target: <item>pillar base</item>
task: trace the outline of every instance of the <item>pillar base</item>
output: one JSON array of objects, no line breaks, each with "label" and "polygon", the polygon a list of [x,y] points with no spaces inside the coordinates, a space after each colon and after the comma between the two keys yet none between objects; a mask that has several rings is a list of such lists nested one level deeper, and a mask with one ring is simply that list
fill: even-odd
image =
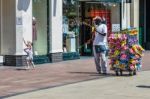
[{"label": "pillar base", "polygon": [[69,52],[67,53],[63,53],[63,58],[64,62],[66,60],[71,60],[80,59],[80,54],[77,52]]},{"label": "pillar base", "polygon": [[145,49],[148,50],[150,50],[150,42],[147,42],[145,45]]},{"label": "pillar base", "polygon": [[9,66],[25,66],[26,64],[26,56],[24,55],[5,55],[4,58],[4,65]]},{"label": "pillar base", "polygon": [[61,53],[51,53],[48,55],[50,60],[53,64],[55,62],[59,62],[63,61],[63,54]]}]

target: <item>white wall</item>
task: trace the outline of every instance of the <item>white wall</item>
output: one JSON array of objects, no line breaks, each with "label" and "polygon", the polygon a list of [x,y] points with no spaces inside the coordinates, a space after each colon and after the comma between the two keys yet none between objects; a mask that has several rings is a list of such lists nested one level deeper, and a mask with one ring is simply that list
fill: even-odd
[{"label": "white wall", "polygon": [[[50,44],[51,49],[50,53],[52,53],[63,52],[62,43],[63,43],[62,38],[62,7],[63,9],[62,4],[62,0],[50,0],[50,8],[51,6],[50,13],[50,20],[51,18],[50,23],[51,23],[50,28],[51,29],[50,32],[51,33],[50,38],[51,39]],[[58,3],[56,5],[56,10],[53,8],[55,7],[54,2]],[[53,12],[56,11],[56,14]]]},{"label": "white wall", "polygon": [[0,15],[1,19],[1,42],[0,40],[1,44],[1,51],[0,53],[4,55],[11,55],[15,54],[16,50],[16,40],[15,42],[16,37],[15,32],[16,34],[15,20],[16,16],[15,18],[15,0],[1,0],[1,7],[0,5],[1,9],[1,17]]},{"label": "white wall", "polygon": [[115,4],[117,5],[111,8],[111,20],[112,24],[120,24],[120,5],[119,4]]}]

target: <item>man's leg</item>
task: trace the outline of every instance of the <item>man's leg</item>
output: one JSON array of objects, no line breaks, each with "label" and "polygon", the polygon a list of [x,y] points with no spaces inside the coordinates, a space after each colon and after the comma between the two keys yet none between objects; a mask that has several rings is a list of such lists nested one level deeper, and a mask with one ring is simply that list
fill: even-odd
[{"label": "man's leg", "polygon": [[93,49],[94,59],[95,63],[97,72],[100,73],[101,73],[100,60],[100,54],[98,53],[96,53],[95,48],[93,45]]},{"label": "man's leg", "polygon": [[107,52],[103,52],[102,54],[101,52],[101,65],[103,73],[106,74],[107,72],[107,58],[105,53]]}]

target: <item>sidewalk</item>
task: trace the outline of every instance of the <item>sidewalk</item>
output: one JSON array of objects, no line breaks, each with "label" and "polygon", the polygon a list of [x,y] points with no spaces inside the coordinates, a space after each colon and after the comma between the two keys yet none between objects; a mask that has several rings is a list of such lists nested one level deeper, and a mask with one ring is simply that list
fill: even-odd
[{"label": "sidewalk", "polygon": [[[101,90],[110,85],[110,91],[111,87],[115,89],[119,87],[128,87],[120,84],[123,84],[121,83],[132,85],[131,90],[133,86],[134,87],[133,89],[137,86],[139,85],[143,85],[148,84],[149,80],[148,75],[149,75],[150,65],[149,56],[150,58],[150,52],[145,52],[145,56],[143,58],[143,66],[142,70],[148,72],[139,72],[141,73],[137,75],[139,76],[129,77],[125,76],[121,77],[116,77],[112,71],[111,70],[111,75],[105,76],[97,74],[95,69],[95,65],[93,59],[93,57],[83,57],[79,60],[65,61],[57,63],[44,64],[40,65],[36,65],[36,69],[29,70],[25,70],[19,67],[20,68],[10,67],[0,67],[0,79],[1,77],[0,84],[0,99],[18,95],[20,97],[20,95],[28,94],[36,92],[37,96],[41,94],[42,95],[44,94],[35,91],[41,90],[45,91],[43,92],[49,94],[49,89],[50,91],[56,89],[53,87],[59,88],[57,89],[62,88],[59,86],[64,86],[69,84],[73,84],[68,86],[72,86],[76,85],[72,83],[77,83],[78,87],[78,83],[80,87],[80,83],[81,81],[81,86],[83,81],[85,81],[94,80],[89,82],[91,82],[91,84],[97,84],[95,83],[102,84],[97,86],[98,93],[102,93]],[[88,93],[90,89],[83,90],[79,88],[79,92],[74,92],[77,93],[82,93],[84,90],[86,94],[87,93]],[[88,82],[85,82],[85,86],[84,87],[90,88],[88,84]],[[105,82],[105,80],[110,81],[105,84],[100,82]],[[57,99],[63,99],[63,97],[59,98],[57,94],[56,95]],[[50,95],[53,99],[56,99],[52,97],[54,96],[55,98],[55,92],[53,96]],[[51,99],[46,97],[44,98],[41,99]],[[20,98],[21,99],[31,99],[29,98]],[[144,83],[143,84],[138,83],[139,81]],[[90,98],[82,98],[85,99],[92,99]],[[78,99],[83,99],[81,98],[75,98]],[[92,89],[96,87],[91,87]],[[119,90],[118,92],[123,92]],[[38,99],[37,97],[33,99]],[[118,80],[120,81],[118,83],[117,79]],[[135,87],[134,84],[137,84]],[[133,80],[133,82],[129,81]],[[69,89],[65,89],[63,90],[67,90]],[[130,88],[126,88],[129,89],[130,91]],[[147,85],[146,85],[146,86],[150,87]],[[81,88],[83,88],[82,85]],[[107,89],[106,92],[108,91],[109,92]],[[69,94],[65,95],[68,96],[68,95]],[[18,98],[16,98],[16,99],[20,99]],[[134,79],[137,78],[139,79]],[[119,85],[118,87],[116,86]]]},{"label": "sidewalk", "polygon": [[33,92],[20,95],[4,99],[149,99],[150,97],[150,76],[150,71],[143,71],[145,72],[140,72],[139,75],[131,77],[127,76],[121,77],[116,77],[116,76],[100,79],[84,82],[82,82],[74,84],[62,86],[60,87],[50,88],[43,90]]},{"label": "sidewalk", "polygon": [[95,67],[93,60],[93,57],[82,57],[82,58],[77,60],[65,61],[57,63],[44,64],[40,65],[36,65],[36,69],[26,70],[21,67],[1,67],[0,72],[0,99],[4,97],[6,97],[23,93],[34,91],[42,89],[55,87],[78,82],[90,80],[95,79],[102,78],[105,76],[101,76],[96,72]]}]

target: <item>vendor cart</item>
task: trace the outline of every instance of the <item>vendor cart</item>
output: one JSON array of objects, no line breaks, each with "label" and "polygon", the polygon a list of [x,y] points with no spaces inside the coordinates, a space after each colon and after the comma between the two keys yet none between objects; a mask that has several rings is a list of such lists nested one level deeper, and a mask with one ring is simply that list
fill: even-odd
[{"label": "vendor cart", "polygon": [[135,29],[127,29],[120,32],[114,33],[112,33],[109,37],[109,39],[108,37],[110,51],[109,52],[110,63],[109,63],[111,66],[111,70],[114,70],[117,76],[119,75],[123,75],[124,70],[125,71],[129,72],[129,75],[136,75],[137,73],[137,69],[138,71],[141,67],[141,60],[143,53],[144,49],[138,44],[138,40],[137,37],[138,31]]}]

